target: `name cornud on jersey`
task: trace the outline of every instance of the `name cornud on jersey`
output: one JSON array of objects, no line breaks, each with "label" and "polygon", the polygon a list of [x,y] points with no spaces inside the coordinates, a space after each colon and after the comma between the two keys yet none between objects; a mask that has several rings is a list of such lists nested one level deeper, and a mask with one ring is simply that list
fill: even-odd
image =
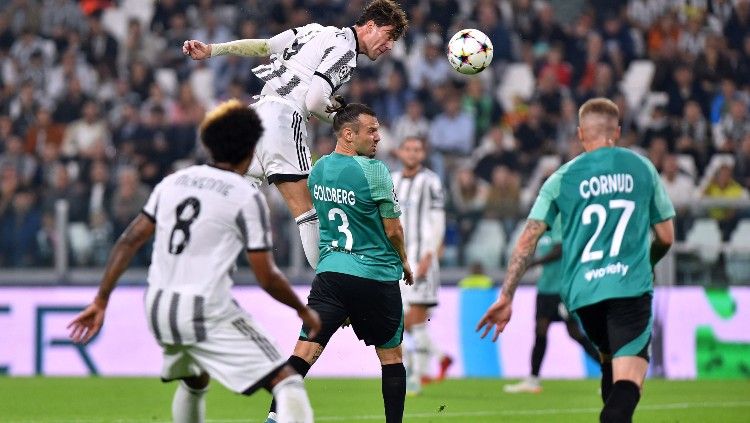
[{"label": "name cornud on jersey", "polygon": [[314,184],[313,189],[313,197],[317,200],[321,201],[334,202],[340,204],[344,204],[352,206],[356,204],[356,194],[352,191],[339,188],[333,188],[317,184]]},{"label": "name cornud on jersey", "polygon": [[592,196],[596,196],[616,193],[631,193],[634,188],[634,180],[632,174],[622,173],[616,174],[608,174],[595,176],[581,182],[579,186],[579,191],[582,198],[588,199]]}]

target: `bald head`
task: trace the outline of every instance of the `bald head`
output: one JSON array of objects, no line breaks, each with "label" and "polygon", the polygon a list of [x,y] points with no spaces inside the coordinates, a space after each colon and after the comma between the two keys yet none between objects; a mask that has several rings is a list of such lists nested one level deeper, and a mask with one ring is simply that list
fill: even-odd
[{"label": "bald head", "polygon": [[582,105],[579,110],[579,122],[578,135],[586,150],[589,151],[604,146],[612,146],[620,136],[619,117],[619,107],[612,101],[605,98],[595,98],[589,100]]}]

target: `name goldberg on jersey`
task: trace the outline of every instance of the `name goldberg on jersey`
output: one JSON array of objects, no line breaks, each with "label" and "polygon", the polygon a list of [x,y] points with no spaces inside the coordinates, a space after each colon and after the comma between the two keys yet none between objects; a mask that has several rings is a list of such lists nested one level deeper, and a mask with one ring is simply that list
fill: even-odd
[{"label": "name goldberg on jersey", "polygon": [[333,188],[320,185],[314,183],[313,190],[313,196],[315,200],[333,202],[340,204],[344,204],[352,206],[356,204],[356,197],[354,191],[337,188]]},{"label": "name goldberg on jersey", "polygon": [[634,181],[632,175],[625,173],[609,174],[595,176],[582,181],[579,186],[579,193],[583,199],[588,199],[592,196],[597,196],[621,192],[624,193],[631,193],[634,188]]}]

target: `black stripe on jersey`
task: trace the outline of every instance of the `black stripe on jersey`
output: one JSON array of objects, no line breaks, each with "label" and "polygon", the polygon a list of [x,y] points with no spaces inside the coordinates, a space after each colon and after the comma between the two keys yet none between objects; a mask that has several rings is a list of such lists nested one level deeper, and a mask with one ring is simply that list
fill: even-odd
[{"label": "black stripe on jersey", "polygon": [[149,213],[144,209],[144,210],[141,210],[141,213],[153,223],[157,222],[156,221],[155,216],[154,216]]},{"label": "black stripe on jersey", "polygon": [[330,47],[329,47],[325,50],[323,55],[321,59],[321,63],[325,60],[330,53],[336,48],[332,46]]},{"label": "black stripe on jersey", "polygon": [[336,87],[334,86],[329,77],[324,74],[321,73],[317,71],[313,73],[315,74],[314,75],[318,76],[325,80],[330,86],[332,90],[335,90]]},{"label": "black stripe on jersey", "polygon": [[415,182],[415,177],[407,178],[403,177],[402,181],[403,180],[408,179],[409,183],[406,193],[402,200],[404,199],[409,206],[407,210],[404,210],[406,219],[405,218],[404,237],[405,240],[407,243],[412,230],[411,225],[411,220],[409,217],[411,214],[411,199],[410,195]]},{"label": "black stripe on jersey", "polygon": [[203,296],[194,296],[193,313],[193,321],[195,334],[197,342],[201,342],[206,340],[206,332],[204,312],[204,306],[205,300]]},{"label": "black stripe on jersey", "polygon": [[277,94],[278,94],[283,97],[291,93],[293,89],[297,87],[301,82],[300,78],[298,76],[294,76],[285,86],[281,87],[276,90]]},{"label": "black stripe on jersey", "polygon": [[240,210],[235,218],[235,222],[239,228],[243,243],[244,246],[247,247],[249,246],[249,239],[247,229],[247,223],[244,217],[242,210]]},{"label": "black stripe on jersey", "polygon": [[298,32],[299,31],[295,28],[293,28],[291,29],[294,35],[296,35]]},{"label": "black stripe on jersey", "polygon": [[169,312],[169,324],[173,340],[173,345],[180,345],[182,342],[182,340],[177,323],[177,319],[180,293],[173,293],[171,298]]},{"label": "black stripe on jersey", "polygon": [[302,224],[318,220],[318,216],[317,213],[312,215],[307,217],[308,218],[303,219],[298,222],[297,223],[298,226]]},{"label": "black stripe on jersey", "polygon": [[355,53],[352,51],[348,51],[324,73],[330,79],[334,73],[339,72],[340,68],[348,63],[351,59],[355,57]]},{"label": "black stripe on jersey", "polygon": [[232,321],[232,325],[236,327],[238,331],[252,340],[270,360],[277,360],[281,358],[280,354],[266,338],[260,334],[245,321],[243,317]]},{"label": "black stripe on jersey", "polygon": [[150,321],[153,329],[154,335],[158,342],[161,343],[161,335],[160,330],[158,324],[158,318],[159,304],[163,291],[162,289],[158,289],[153,299],[150,312]]},{"label": "black stripe on jersey", "polygon": [[301,115],[300,114],[297,137],[298,135],[299,141],[301,151],[301,155],[303,160],[304,166],[303,170],[307,171],[311,168],[306,152],[307,147],[303,136],[302,129],[302,125],[305,125]]},{"label": "black stripe on jersey", "polygon": [[265,82],[267,82],[274,78],[281,77],[287,70],[287,68],[283,65],[281,65],[278,69],[271,72],[263,75],[259,75],[258,77]]},{"label": "black stripe on jersey", "polygon": [[[422,238],[422,231],[421,224],[423,216],[422,217],[423,204],[425,196],[425,188],[427,185],[426,177],[423,174],[421,187],[420,196],[417,208],[417,223],[418,227],[417,234],[417,259],[421,258]],[[416,175],[418,176],[422,173],[421,172]]]},{"label": "black stripe on jersey", "polygon": [[302,153],[298,135],[299,129],[299,121],[301,120],[298,113],[294,112],[292,117],[293,117],[292,123],[291,127],[293,131],[293,135],[295,143],[295,147],[297,155],[298,161],[298,166],[300,171],[304,171],[304,164],[302,158]]},{"label": "black stripe on jersey", "polygon": [[263,248],[271,248],[271,243],[269,239],[269,233],[270,229],[268,223],[268,219],[265,212],[265,209],[261,200],[259,191],[254,194],[254,197],[258,208],[258,212],[262,229],[264,233],[263,237],[264,243]]}]

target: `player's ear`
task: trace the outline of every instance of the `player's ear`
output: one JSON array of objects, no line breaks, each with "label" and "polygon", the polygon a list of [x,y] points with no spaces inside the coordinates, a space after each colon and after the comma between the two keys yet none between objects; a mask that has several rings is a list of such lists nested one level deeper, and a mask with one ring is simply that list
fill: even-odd
[{"label": "player's ear", "polygon": [[579,125],[577,128],[577,134],[579,141],[583,142],[583,131],[581,127]]}]

